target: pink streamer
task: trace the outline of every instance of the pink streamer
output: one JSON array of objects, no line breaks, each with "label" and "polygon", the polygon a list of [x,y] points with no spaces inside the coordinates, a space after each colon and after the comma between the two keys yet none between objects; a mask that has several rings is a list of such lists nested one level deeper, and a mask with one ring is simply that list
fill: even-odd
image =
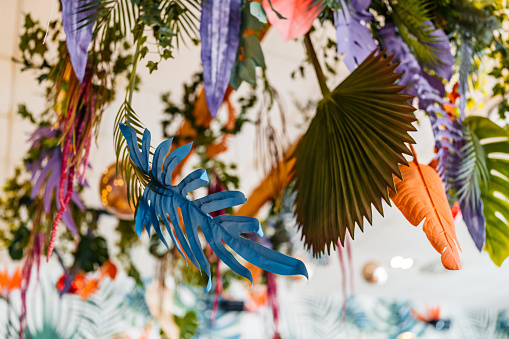
[{"label": "pink streamer", "polygon": [[272,308],[273,317],[274,321],[275,332],[273,338],[274,339],[280,339],[279,328],[279,304],[277,298],[277,282],[274,274],[270,272],[266,272],[267,282],[267,289],[269,302]]},{"label": "pink streamer", "polygon": [[342,279],[343,301],[343,309],[342,320],[345,321],[346,319],[346,311],[347,291],[347,284],[346,269],[344,259],[343,248],[340,242],[338,245],[338,251],[340,263],[342,274]]}]

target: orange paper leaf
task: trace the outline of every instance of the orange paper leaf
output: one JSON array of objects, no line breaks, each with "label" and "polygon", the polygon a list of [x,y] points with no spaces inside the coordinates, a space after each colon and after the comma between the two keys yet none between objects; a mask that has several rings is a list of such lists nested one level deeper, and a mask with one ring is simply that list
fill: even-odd
[{"label": "orange paper leaf", "polygon": [[449,205],[444,187],[440,178],[436,171],[430,166],[417,164],[413,161],[409,167],[400,165],[403,181],[394,176],[397,193],[390,191],[390,197],[395,204],[412,225],[417,226],[424,220],[423,229],[433,247],[441,254],[441,259],[444,267],[451,270],[457,270],[461,268],[458,250],[459,244],[456,236],[453,216]]}]

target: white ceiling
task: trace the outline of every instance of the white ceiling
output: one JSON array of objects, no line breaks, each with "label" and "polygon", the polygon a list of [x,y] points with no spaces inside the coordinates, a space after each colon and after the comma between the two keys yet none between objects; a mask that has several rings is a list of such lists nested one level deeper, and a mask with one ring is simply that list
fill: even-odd
[{"label": "white ceiling", "polygon": [[[479,253],[475,248],[462,221],[457,222],[457,233],[463,252],[461,256],[463,268],[460,272],[450,272],[441,268],[439,254],[433,250],[421,228],[411,226],[396,208],[384,207],[385,217],[374,216],[373,227],[365,226],[365,233],[357,232],[353,246],[355,277],[355,289],[358,294],[389,298],[407,299],[432,304],[447,304],[474,307],[507,307],[509,303],[509,264],[505,263],[501,268],[496,267],[485,253]],[[22,22],[22,13],[29,12],[45,24],[50,14],[51,0],[2,0],[0,4],[0,140],[0,184],[12,174],[15,166],[19,165],[28,145],[26,141],[31,126],[16,116],[15,111],[18,104],[24,103],[34,112],[43,110],[46,104],[43,95],[43,88],[38,86],[32,73],[20,73],[19,67],[11,61],[11,56],[16,56],[17,38]],[[308,70],[306,81],[299,80],[291,81],[288,77],[305,56],[300,42],[284,43],[275,30],[271,30],[263,44],[270,79],[285,101],[288,121],[291,126],[289,133],[293,140],[302,133],[302,127],[297,126],[302,119],[294,104],[296,98],[302,103],[309,99],[318,99],[319,90],[312,71]],[[160,124],[162,107],[160,92],[171,91],[175,100],[180,98],[182,84],[200,67],[199,51],[196,47],[184,48],[175,54],[175,59],[162,63],[157,72],[150,76],[143,69],[141,93],[135,94],[134,106],[142,120],[151,130],[154,144],[161,142]],[[89,172],[91,187],[85,193],[86,203],[99,207],[98,182],[102,169],[114,161],[112,134],[114,116],[120,104],[118,100],[105,112],[96,148],[92,151],[90,160],[94,170]],[[247,196],[263,176],[262,170],[254,166],[254,150],[255,130],[249,124],[244,133],[231,140],[229,152],[223,158],[234,160],[239,166],[238,174],[241,178],[241,189]],[[337,253],[332,253],[328,267],[313,267],[313,274],[308,285],[302,284],[296,287],[296,293],[303,289],[326,293],[341,293],[341,277]],[[384,286],[369,285],[361,280],[360,271],[365,262],[376,260],[388,268],[389,278]],[[429,122],[419,113],[420,122],[419,131],[414,136],[418,143],[416,147],[421,162],[429,161],[433,153],[433,144]],[[416,264],[410,270],[398,270],[389,268],[390,259],[397,255],[413,258]],[[137,249],[134,254],[141,263],[148,259],[145,249]],[[111,222],[107,220],[101,227],[102,233],[111,234]],[[150,274],[154,266],[143,264],[143,273]],[[348,74],[342,65],[338,72],[342,78]],[[433,273],[421,271],[424,266],[432,268]],[[124,96],[120,87],[118,98]],[[339,79],[332,79],[330,84],[337,83]]]}]

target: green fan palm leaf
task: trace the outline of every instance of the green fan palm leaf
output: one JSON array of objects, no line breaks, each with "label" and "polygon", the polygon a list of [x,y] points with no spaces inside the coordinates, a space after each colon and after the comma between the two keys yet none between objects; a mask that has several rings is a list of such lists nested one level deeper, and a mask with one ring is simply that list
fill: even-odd
[{"label": "green fan palm leaf", "polygon": [[294,168],[296,196],[295,208],[298,223],[308,248],[312,247],[315,255],[324,252],[326,246],[329,253],[331,244],[334,248],[339,238],[343,244],[347,228],[353,239],[356,223],[363,231],[363,220],[364,216],[371,224],[372,215],[371,204],[382,214],[382,199],[389,203],[388,187],[395,190],[393,175],[401,177],[399,164],[408,164],[403,155],[412,153],[404,143],[415,143],[407,132],[416,130],[411,123],[416,120],[412,113],[416,109],[407,103],[413,97],[401,93],[403,86],[394,85],[402,74],[394,73],[397,63],[390,64],[392,57],[384,58],[382,54],[376,55],[374,51],[361,65],[332,92],[326,95],[318,105],[316,114],[295,152],[296,163]]},{"label": "green fan palm leaf", "polygon": [[481,192],[481,199],[484,206],[483,210],[486,221],[486,237],[485,248],[496,265],[500,266],[509,255],[509,133],[503,128],[499,126],[487,118],[476,116],[471,116],[466,119],[464,123],[469,129],[474,138],[478,140],[481,150],[475,151],[485,158],[480,161],[485,162],[487,169],[487,175],[485,180],[480,180],[479,184]]}]

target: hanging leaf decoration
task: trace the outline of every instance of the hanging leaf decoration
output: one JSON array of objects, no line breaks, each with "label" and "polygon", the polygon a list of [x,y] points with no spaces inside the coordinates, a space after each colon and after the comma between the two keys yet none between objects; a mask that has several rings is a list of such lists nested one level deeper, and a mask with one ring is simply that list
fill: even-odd
[{"label": "hanging leaf decoration", "polygon": [[333,91],[325,96],[318,105],[316,114],[295,152],[296,163],[294,168],[296,197],[295,208],[298,224],[301,229],[307,248],[312,247],[315,255],[322,253],[326,246],[329,253],[331,244],[335,248],[338,238],[344,243],[347,228],[353,239],[356,222],[363,231],[363,220],[364,216],[371,224],[372,215],[371,204],[382,214],[382,199],[389,203],[388,187],[394,189],[393,175],[401,176],[398,164],[407,164],[403,154],[411,154],[405,143],[415,143],[407,132],[416,130],[411,124],[416,120],[412,113],[416,109],[407,103],[413,96],[400,93],[404,86],[393,85],[402,74],[394,73],[397,63],[390,64],[392,57],[384,58],[382,53],[374,52]]},{"label": "hanging leaf decoration", "polygon": [[[198,236],[198,226],[201,229],[208,243],[217,256],[234,271],[252,281],[252,276],[249,270],[240,264],[225,246],[222,241],[247,261],[267,271],[284,275],[303,275],[307,277],[306,266],[300,261],[267,248],[255,242],[242,237],[241,234],[255,232],[262,237],[263,233],[259,220],[250,217],[222,215],[212,218],[209,213],[245,203],[246,199],[242,193],[237,191],[223,191],[192,201],[186,197],[189,192],[198,189],[209,182],[205,169],[199,169],[186,176],[178,185],[172,186],[172,174],[177,165],[188,155],[191,149],[191,143],[180,147],[170,152],[172,138],[160,144],[155,151],[152,162],[152,168],[149,169],[150,132],[146,129],[142,139],[142,150],[139,149],[135,130],[129,126],[119,124],[128,145],[130,157],[135,167],[150,179],[146,187],[137,207],[135,222],[136,233],[140,236],[144,227],[149,233],[151,225],[165,245],[167,246],[160,223],[164,224],[175,246],[184,258],[189,258],[196,267],[203,269],[209,278],[207,289],[209,292],[211,285],[210,274],[210,266],[204,254]],[[182,216],[183,226],[179,217]]]},{"label": "hanging leaf decoration", "polygon": [[466,37],[462,37],[461,42],[460,52],[461,60],[459,72],[458,92],[460,96],[459,98],[460,100],[459,104],[460,116],[462,122],[465,118],[465,114],[467,97],[468,89],[468,77],[470,73],[471,69],[473,55],[473,51],[469,45],[469,43]]},{"label": "hanging leaf decoration", "polygon": [[[350,71],[352,71],[378,46],[372,36],[371,31],[360,23],[361,20],[366,20],[365,16],[350,13],[350,10],[343,0],[341,1],[343,10],[338,10],[334,12],[334,23],[336,31],[337,43],[337,51],[339,55],[345,54],[343,60]],[[354,8],[358,8],[362,10],[364,6],[356,2]]]},{"label": "hanging leaf decoration", "polygon": [[396,192],[398,193],[390,192],[391,199],[411,224],[417,227],[424,219],[423,230],[436,251],[440,253],[443,266],[448,269],[453,270],[459,270],[461,267],[458,250],[459,244],[455,231],[454,221],[443,184],[437,172],[431,167],[427,165],[416,164],[414,160],[409,167],[404,166],[400,166],[402,178],[395,178]]},{"label": "hanging leaf decoration", "polygon": [[293,40],[302,36],[310,30],[321,9],[321,4],[315,0],[263,0],[263,7],[267,15],[268,20],[279,32],[285,41]]},{"label": "hanging leaf decoration", "polygon": [[235,62],[239,45],[239,41],[241,18],[241,10],[242,0],[206,0],[202,2],[202,13],[200,29],[201,45],[201,58],[203,66],[203,73],[205,93],[207,102],[211,115],[215,118],[221,105],[230,80],[233,66]]},{"label": "hanging leaf decoration", "polygon": [[428,1],[416,0],[408,0],[404,1],[399,1],[392,6],[393,12],[392,17],[402,38],[416,57],[420,64],[425,68],[432,71],[438,76],[446,80],[450,79],[452,75],[453,58],[450,49],[449,40],[443,31],[436,28],[430,20],[429,10],[430,8]]},{"label": "hanging leaf decoration", "polygon": [[[52,150],[44,149],[40,144],[49,144],[52,140],[56,143],[59,131],[49,126],[39,128],[32,133],[30,138],[32,150],[41,150],[40,156],[37,161],[27,163],[26,168],[31,174],[32,189],[30,198],[34,199],[40,194],[42,194],[42,202],[45,215],[50,215],[53,200],[55,200],[57,211],[62,207],[58,198],[58,193],[60,185],[61,175],[62,151],[59,147],[53,148]],[[70,232],[74,234],[78,233],[72,214],[71,209],[66,209],[62,215],[62,221]],[[77,192],[73,191],[71,195],[71,200],[73,204],[83,211],[85,207]],[[64,180],[64,195],[67,194],[68,179]],[[83,185],[87,186],[86,181]]]},{"label": "hanging leaf decoration", "polygon": [[486,220],[486,240],[485,247],[494,263],[500,266],[509,255],[509,159],[507,154],[509,153],[509,135],[507,131],[485,117],[472,116],[466,118],[464,123],[470,130],[475,147],[477,167],[482,168],[485,162],[487,170],[487,180],[480,180],[479,184],[483,206],[484,216]]},{"label": "hanging leaf decoration", "polygon": [[469,232],[477,248],[482,251],[485,242],[486,222],[483,211],[483,202],[481,198],[481,184],[487,182],[489,174],[486,163],[486,157],[484,150],[476,136],[469,132],[469,128],[464,126],[464,139],[449,149],[459,149],[459,151],[454,153],[449,152],[448,159],[441,164],[441,170],[445,170],[447,186],[455,199],[459,202],[463,217]]},{"label": "hanging leaf decoration", "polygon": [[[260,21],[251,12],[254,4],[257,4],[262,12],[261,4],[256,2],[246,2],[242,9],[241,31],[237,56],[231,72],[230,85],[233,89],[237,90],[243,81],[253,84],[256,84],[256,67],[266,68],[265,61],[259,38],[255,35],[256,31],[260,32],[258,36],[263,37],[263,31],[264,27]],[[252,32],[255,34],[247,34]]]},{"label": "hanging leaf decoration", "polygon": [[90,24],[83,27],[83,20],[91,16],[93,16],[96,10],[92,9],[85,11],[79,9],[87,6],[95,0],[82,0],[78,1],[74,0],[62,0],[62,20],[66,37],[66,41],[68,52],[70,56],[74,72],[79,81],[82,82],[84,78],[88,55],[88,49],[92,39],[93,29],[94,25]]}]

